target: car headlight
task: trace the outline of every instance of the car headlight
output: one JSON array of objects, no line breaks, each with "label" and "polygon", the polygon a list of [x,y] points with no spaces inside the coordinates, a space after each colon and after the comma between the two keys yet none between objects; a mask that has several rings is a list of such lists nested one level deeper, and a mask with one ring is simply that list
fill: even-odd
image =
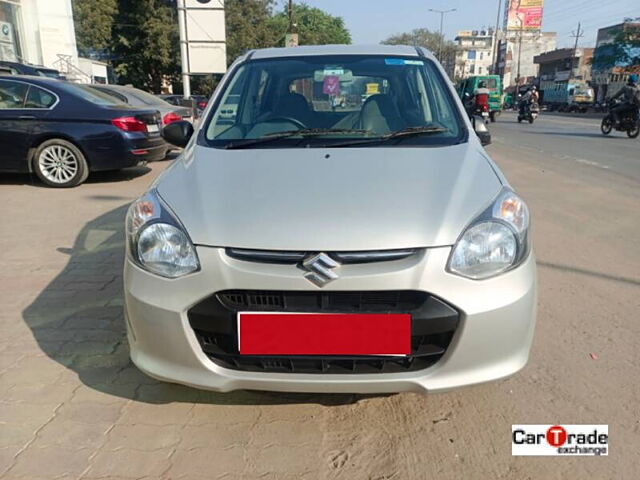
[{"label": "car headlight", "polygon": [[177,278],[199,270],[199,261],[194,247],[184,228],[160,197],[155,190],[151,190],[133,203],[128,210],[126,221],[126,229],[130,258],[142,268],[152,273],[169,278]]},{"label": "car headlight", "polygon": [[466,229],[456,243],[451,253],[447,269],[452,273],[476,280],[484,279],[495,276],[516,267],[524,261],[529,250],[528,232],[529,228],[529,213],[525,202],[512,191],[505,188],[500,193],[492,205],[479,215]]}]

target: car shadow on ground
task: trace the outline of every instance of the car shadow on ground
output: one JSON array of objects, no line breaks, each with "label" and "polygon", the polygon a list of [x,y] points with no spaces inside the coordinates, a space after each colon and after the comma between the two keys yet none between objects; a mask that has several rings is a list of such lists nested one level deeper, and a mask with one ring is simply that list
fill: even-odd
[{"label": "car shadow on ground", "polygon": [[[113,183],[129,181],[147,174],[152,170],[146,166],[138,166],[124,169],[100,172],[92,172],[84,183],[90,184],[103,183]],[[35,173],[3,173],[0,177],[0,185],[25,185],[44,188],[52,188],[41,182]]]},{"label": "car shadow on ground", "polygon": [[110,211],[87,223],[77,237],[73,246],[58,246],[57,251],[70,255],[64,268],[23,312],[23,318],[31,330],[39,346],[46,355],[75,373],[84,385],[102,392],[147,403],[191,402],[217,404],[274,404],[315,403],[325,405],[350,404],[371,396],[347,394],[310,394],[239,391],[221,394],[157,381],[141,373],[130,361],[123,316],[122,271],[124,256],[124,219],[127,209],[126,205]]}]

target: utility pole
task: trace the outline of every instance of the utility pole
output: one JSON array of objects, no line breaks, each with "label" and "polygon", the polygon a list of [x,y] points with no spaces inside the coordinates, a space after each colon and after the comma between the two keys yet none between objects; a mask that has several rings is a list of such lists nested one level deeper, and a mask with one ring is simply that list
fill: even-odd
[{"label": "utility pole", "polygon": [[429,11],[440,14],[440,37],[438,51],[438,60],[442,63],[442,50],[444,37],[443,32],[443,18],[446,13],[450,13],[456,11],[455,7],[454,9],[445,10],[429,9]]},{"label": "utility pole", "polygon": [[493,55],[492,57],[493,75],[497,74],[498,68],[498,49],[499,33],[500,15],[502,3],[502,0],[498,0],[498,6],[496,24],[494,35]]},{"label": "utility pole", "polygon": [[[574,65],[576,58],[578,43],[580,38],[584,36],[584,31],[581,31],[581,24],[579,21],[578,24],[577,31],[572,31],[571,37],[575,37],[575,42],[572,55],[571,64],[571,68],[570,79],[574,78]],[[579,67],[579,61],[578,64]]]},{"label": "utility pole", "polygon": [[287,32],[285,36],[285,47],[294,47],[299,45],[299,39],[297,31],[297,26],[294,22],[294,17],[293,0],[288,0],[288,23],[289,21]]},{"label": "utility pole", "polygon": [[523,26],[523,21],[520,26],[519,35],[518,57],[517,64],[516,84],[518,88],[520,84],[520,77],[521,55],[522,46]]},{"label": "utility pole", "polygon": [[186,32],[186,15],[185,0],[177,0],[178,14],[178,19],[180,43],[181,61],[183,88],[183,95],[185,99],[189,99],[191,95],[190,81],[188,59],[188,43]]}]

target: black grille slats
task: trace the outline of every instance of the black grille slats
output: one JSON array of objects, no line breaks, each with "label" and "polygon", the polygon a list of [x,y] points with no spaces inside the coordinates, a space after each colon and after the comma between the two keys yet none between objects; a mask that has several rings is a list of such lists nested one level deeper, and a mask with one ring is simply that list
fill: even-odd
[{"label": "black grille slats", "polygon": [[[459,313],[447,304],[425,292],[409,290],[397,291],[335,291],[331,292],[234,290],[217,292],[190,309],[188,313],[189,320],[204,353],[215,363],[229,369],[259,372],[356,374],[365,373],[390,373],[420,370],[429,367],[439,360],[445,352],[458,325]],[[412,317],[412,353],[408,356],[256,356],[239,354],[237,342],[237,314],[241,311],[267,311],[331,313],[409,313]]]}]

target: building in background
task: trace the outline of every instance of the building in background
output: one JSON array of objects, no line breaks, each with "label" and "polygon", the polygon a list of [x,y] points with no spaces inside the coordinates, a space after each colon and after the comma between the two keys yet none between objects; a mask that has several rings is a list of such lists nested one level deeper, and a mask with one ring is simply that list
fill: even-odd
[{"label": "building in background", "polygon": [[0,0],[0,60],[16,61],[22,63],[30,63],[55,68],[60,60],[60,54],[77,66],[77,53],[75,33],[72,11],[71,0]]},{"label": "building in background", "polygon": [[593,56],[593,48],[577,48],[574,54],[574,48],[563,48],[543,53],[534,57],[534,61],[539,67],[539,86],[541,90],[549,89],[563,83],[565,84],[572,79],[587,82],[591,81],[591,60]]},{"label": "building in background", "polygon": [[491,73],[494,44],[494,32],[492,28],[479,30],[469,30],[459,31],[455,39],[457,46],[454,77],[456,80],[465,78],[476,75],[486,75]]},{"label": "building in background", "polygon": [[[615,94],[627,81],[629,75],[633,73],[640,74],[640,65],[630,65],[620,61],[615,62],[610,60],[611,49],[613,50],[616,37],[619,32],[631,29],[640,29],[640,19],[625,19],[622,23],[599,29],[596,41],[596,47],[593,55],[592,68],[592,84],[596,92],[596,100],[602,102],[607,98]],[[636,52],[629,52],[633,55],[640,55],[640,51]],[[622,46],[622,48],[631,49],[631,46]]]},{"label": "building in background", "polygon": [[504,13],[503,32],[498,48],[497,73],[503,77],[503,86],[521,85],[533,82],[538,75],[538,66],[534,61],[535,56],[556,49],[556,32],[542,32],[543,6],[543,0],[507,0]]}]

